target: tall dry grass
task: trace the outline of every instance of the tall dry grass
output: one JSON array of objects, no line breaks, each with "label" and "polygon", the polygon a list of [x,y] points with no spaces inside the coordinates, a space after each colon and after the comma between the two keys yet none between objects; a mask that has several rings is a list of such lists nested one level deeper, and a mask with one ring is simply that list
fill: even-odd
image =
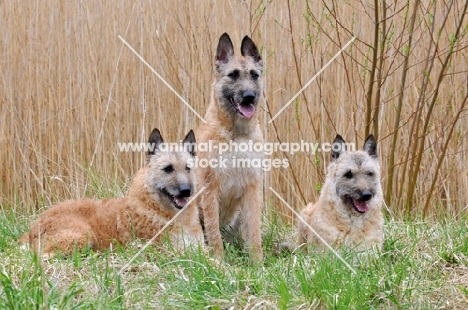
[{"label": "tall dry grass", "polygon": [[[468,200],[467,133],[468,127],[466,107],[467,85],[467,16],[463,21],[465,1],[225,1],[70,1],[46,0],[42,1],[5,1],[0,3],[0,117],[1,207],[16,206],[28,213],[39,206],[70,198],[98,195],[101,184],[122,187],[142,163],[144,154],[119,152],[116,142],[145,141],[152,127],[159,127],[167,140],[178,140],[191,128],[196,128],[199,121],[167,87],[127,49],[117,37],[122,35],[202,116],[206,110],[213,73],[214,50],[221,32],[229,32],[237,50],[243,35],[250,34],[261,49],[266,65],[265,103],[261,110],[261,121],[267,142],[331,142],[336,133],[361,146],[368,132],[378,135],[384,190],[389,209],[394,214],[418,214],[455,216],[464,210]],[[273,169],[265,178],[265,185],[272,187],[297,209],[317,198],[330,154],[277,153],[273,156],[289,159],[290,169]],[[333,63],[271,124],[266,123],[354,34],[357,40]],[[291,218],[289,211],[266,188],[265,199],[269,210]]]}]

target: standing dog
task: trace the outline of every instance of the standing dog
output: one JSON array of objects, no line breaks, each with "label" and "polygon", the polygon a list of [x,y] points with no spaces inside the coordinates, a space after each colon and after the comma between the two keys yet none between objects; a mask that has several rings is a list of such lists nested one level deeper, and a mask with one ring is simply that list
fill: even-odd
[{"label": "standing dog", "polygon": [[[212,150],[203,153],[198,149],[197,158],[214,163],[208,167],[197,167],[197,180],[208,188],[200,194],[200,203],[201,217],[208,243],[213,249],[216,256],[220,257],[223,253],[222,235],[227,240],[229,236],[240,235],[246,246],[250,251],[254,259],[262,259],[261,234],[260,226],[262,203],[262,185],[263,171],[261,167],[253,167],[249,164],[254,160],[262,160],[264,154],[251,150],[241,151],[236,146],[249,144],[263,143],[263,137],[257,117],[258,102],[263,90],[262,76],[263,66],[259,52],[253,41],[247,35],[243,38],[241,49],[241,56],[234,56],[234,49],[229,36],[225,32],[220,38],[216,53],[215,70],[215,80],[212,87],[211,98],[205,118],[207,123],[202,124],[197,131],[197,139],[199,143],[210,143],[214,146]],[[221,144],[230,145],[230,149],[221,154],[220,150]],[[238,163],[243,160],[243,164]]]},{"label": "standing dog", "polygon": [[[365,142],[363,151],[347,152],[345,142],[339,134],[334,141],[332,149],[332,161],[328,168],[327,176],[317,203],[311,203],[301,212],[301,216],[327,243],[338,246],[343,243],[355,246],[359,249],[366,249],[376,245],[381,247],[383,243],[383,215],[381,211],[381,204],[383,200],[380,178],[380,167],[376,152],[376,142],[373,136],[369,135]],[[324,248],[324,243],[300,220],[298,228],[298,245],[305,243],[312,243],[320,248]]]},{"label": "standing dog", "polygon": [[[148,152],[146,165],[136,173],[127,197],[97,201],[89,199],[77,201],[67,201],[54,206],[43,213],[32,226],[30,232],[20,239],[24,242],[28,240],[36,251],[50,257],[57,252],[70,253],[75,249],[90,248],[96,250],[101,250],[109,247],[111,243],[124,245],[135,237],[149,240],[159,232],[164,225],[170,221],[179,210],[186,208],[167,229],[170,238],[178,248],[191,244],[203,244],[203,234],[198,217],[198,209],[195,203],[186,206],[190,198],[196,191],[195,175],[187,166],[187,161],[193,157],[194,153],[186,149],[175,152],[159,149],[163,140],[158,129],[154,129],[149,139],[150,146],[154,147]],[[184,143],[194,144],[196,139],[192,130],[185,137]],[[155,244],[161,239],[157,237]]]}]

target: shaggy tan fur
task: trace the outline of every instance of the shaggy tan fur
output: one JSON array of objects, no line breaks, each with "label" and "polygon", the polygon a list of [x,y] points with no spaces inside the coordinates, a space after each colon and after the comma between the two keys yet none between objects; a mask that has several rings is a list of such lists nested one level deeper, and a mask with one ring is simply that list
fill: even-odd
[{"label": "shaggy tan fur", "polygon": [[211,141],[215,148],[207,152],[202,152],[198,149],[198,156],[200,160],[226,160],[226,166],[220,165],[203,168],[197,167],[197,177],[200,183],[208,188],[200,195],[200,208],[208,244],[213,248],[215,255],[219,257],[223,254],[222,236],[226,240],[231,241],[239,235],[255,259],[260,260],[262,255],[260,223],[261,219],[262,199],[262,185],[263,171],[261,167],[248,167],[236,166],[235,159],[260,160],[264,157],[261,152],[250,151],[244,152],[233,149],[219,155],[217,147],[220,143],[263,143],[263,138],[257,118],[258,101],[262,94],[262,62],[256,46],[248,36],[244,37],[241,48],[242,56],[234,56],[232,42],[227,34],[223,34],[220,39],[217,50],[215,80],[212,87],[211,98],[205,118],[207,123],[201,124],[197,132],[197,141],[207,143]]},{"label": "shaggy tan fur", "polygon": [[[376,154],[376,145],[373,136],[369,136],[364,145],[364,151],[348,152],[344,151],[332,152],[333,160],[328,169],[327,176],[317,203],[309,203],[299,215],[328,243],[337,247],[343,244],[350,246],[355,246],[359,249],[368,249],[375,245],[381,247],[383,243],[383,215],[381,211],[381,204],[383,200],[380,182],[380,166]],[[298,226],[298,247],[302,244],[314,244],[319,248],[324,248],[325,244],[300,220]],[[344,140],[338,135],[334,143],[344,145]]]},{"label": "shaggy tan fur", "polygon": [[[22,237],[21,241],[29,241],[33,248],[46,256],[51,256],[57,252],[70,253],[76,248],[81,249],[88,247],[95,250],[102,250],[107,248],[112,244],[124,245],[135,238],[148,240],[155,236],[168,221],[172,219],[179,209],[186,208],[168,228],[166,232],[178,248],[190,244],[203,244],[203,235],[198,216],[198,207],[194,202],[185,207],[190,195],[195,194],[195,174],[187,170],[187,160],[192,157],[188,152],[168,152],[156,150],[148,155],[147,164],[137,172],[127,195],[122,198],[106,199],[98,201],[87,199],[76,201],[69,201],[58,204],[42,213],[35,223],[31,227],[30,232]],[[150,140],[157,147],[163,141],[156,128],[152,134]],[[192,137],[194,143],[194,136],[192,130],[185,139]],[[163,234],[153,242],[157,244]],[[168,166],[172,166],[173,171],[169,171]]]}]

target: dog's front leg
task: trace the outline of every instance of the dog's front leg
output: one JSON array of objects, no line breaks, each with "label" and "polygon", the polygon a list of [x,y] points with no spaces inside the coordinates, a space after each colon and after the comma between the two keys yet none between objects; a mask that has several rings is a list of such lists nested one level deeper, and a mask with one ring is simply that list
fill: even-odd
[{"label": "dog's front leg", "polygon": [[257,182],[247,186],[242,198],[241,207],[241,233],[246,245],[250,252],[254,260],[259,261],[263,259],[263,254],[261,242],[261,226],[260,228],[261,221],[262,197],[261,182]]},{"label": "dog's front leg", "polygon": [[221,236],[219,220],[219,184],[212,179],[209,186],[205,189],[201,195],[201,203],[203,215],[203,220],[208,244],[213,250],[216,257],[220,258],[223,254],[223,244]]}]

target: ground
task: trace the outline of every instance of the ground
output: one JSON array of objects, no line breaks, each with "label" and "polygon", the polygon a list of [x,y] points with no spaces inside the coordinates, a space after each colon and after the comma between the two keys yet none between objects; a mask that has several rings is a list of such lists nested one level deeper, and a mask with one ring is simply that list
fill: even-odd
[{"label": "ground", "polygon": [[0,308],[19,309],[188,309],[199,309],[207,307],[211,309],[377,309],[400,308],[423,309],[451,309],[468,307],[468,230],[465,219],[435,223],[411,221],[405,222],[388,219],[385,226],[386,239],[383,251],[366,257],[350,249],[340,249],[339,252],[357,273],[355,274],[330,252],[318,252],[291,254],[278,254],[276,242],[293,238],[293,230],[291,226],[278,220],[264,220],[264,243],[265,259],[261,265],[250,264],[247,255],[229,247],[224,262],[216,261],[197,249],[192,249],[181,255],[170,249],[163,251],[148,246],[131,264],[127,270],[121,270],[142,247],[143,243],[135,242],[124,249],[114,248],[102,253],[87,252],[45,260],[39,259],[32,253],[19,247],[16,240],[33,218],[21,217],[11,211],[1,211],[0,219]]}]

